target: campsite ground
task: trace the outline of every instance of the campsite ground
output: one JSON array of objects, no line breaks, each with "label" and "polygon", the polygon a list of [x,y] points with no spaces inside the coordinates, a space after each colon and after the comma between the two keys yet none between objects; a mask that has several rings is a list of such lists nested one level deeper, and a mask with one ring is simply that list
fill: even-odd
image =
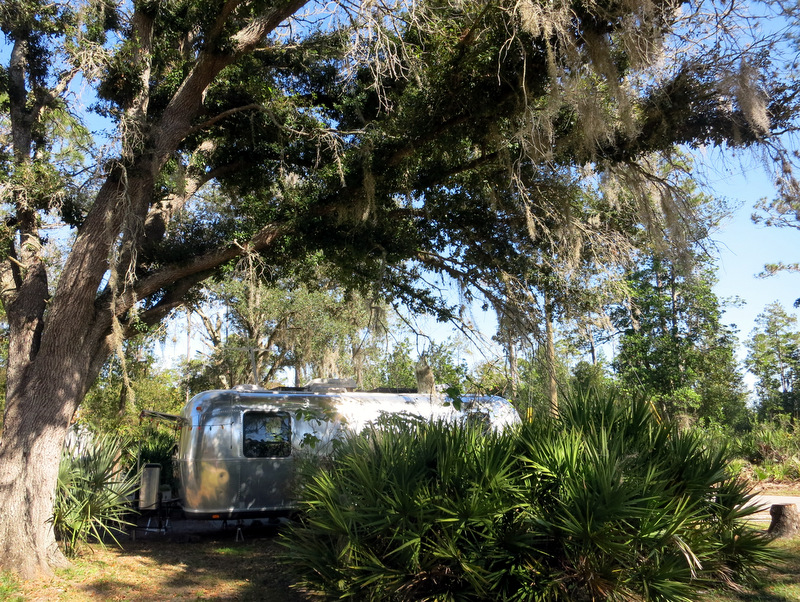
[{"label": "campsite ground", "polygon": [[[0,601],[46,601],[133,600],[147,602],[170,600],[191,600],[289,602],[308,602],[314,598],[293,588],[291,575],[280,561],[283,552],[277,528],[250,524],[242,530],[243,540],[237,541],[236,524],[223,528],[221,522],[173,521],[172,528],[165,533],[139,532],[135,540],[120,538],[121,547],[90,546],[74,561],[73,566],[48,580],[12,583],[8,579],[0,580]],[[764,585],[738,594],[712,592],[700,599],[704,602],[787,602],[800,600],[800,538],[776,542],[788,555],[784,563],[763,573]],[[777,494],[776,489],[769,489],[768,494]]]},{"label": "campsite ground", "polygon": [[219,523],[206,523],[205,527],[189,526],[175,520],[174,528],[164,534],[139,532],[135,540],[120,538],[121,547],[92,545],[86,548],[70,569],[59,571],[53,579],[27,582],[12,588],[5,595],[0,587],[0,600],[48,601],[129,600],[148,602],[171,600],[191,600],[289,602],[302,602],[312,599],[291,588],[292,580],[280,560],[283,549],[276,528],[253,526],[242,529],[243,541],[237,541],[236,525],[223,529]]}]

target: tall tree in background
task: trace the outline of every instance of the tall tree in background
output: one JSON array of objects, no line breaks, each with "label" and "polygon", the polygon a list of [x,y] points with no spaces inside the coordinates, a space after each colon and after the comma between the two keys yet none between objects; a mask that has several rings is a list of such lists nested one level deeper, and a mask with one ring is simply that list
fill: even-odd
[{"label": "tall tree in background", "polygon": [[[568,323],[586,331],[589,323],[598,321],[598,315],[626,293],[625,269],[630,266],[636,238],[644,229],[640,216],[629,211],[614,210],[620,196],[618,191],[587,189],[578,190],[564,186],[559,190],[572,218],[582,223],[602,222],[604,226],[593,228],[596,237],[583,240],[570,234],[571,225],[559,223],[559,213],[554,211],[541,219],[541,227],[550,233],[532,249],[518,272],[501,274],[504,288],[499,301],[495,303],[500,328],[496,339],[503,344],[511,368],[518,353],[526,346],[535,348],[545,374],[546,395],[553,415],[558,411],[559,390],[568,384],[557,374],[561,371],[556,356],[556,332]],[[679,190],[679,181],[670,174],[664,179],[675,192]],[[512,369],[511,388],[516,390]]]},{"label": "tall tree in background", "polygon": [[289,368],[295,372],[295,385],[300,386],[311,378],[354,377],[360,383],[363,379],[364,364],[369,354],[376,354],[378,340],[385,334],[385,309],[353,290],[345,290],[323,276],[324,267],[318,266],[315,276],[309,275],[307,283],[291,276],[274,279],[260,269],[231,270],[227,277],[204,287],[204,298],[192,304],[192,313],[201,318],[203,338],[209,348],[206,360],[194,360],[189,363],[191,389],[195,391],[211,388],[231,388],[244,382],[267,386],[276,384],[282,370]]},{"label": "tall tree in background", "polygon": [[[265,263],[280,266],[322,251],[345,284],[374,283],[397,302],[453,313],[417,284],[421,269],[442,271],[499,303],[508,276],[524,279],[540,267],[527,261],[543,248],[558,258],[590,242],[614,241],[620,234],[601,209],[586,219],[577,190],[586,182],[621,183],[639,192],[614,204],[614,211],[638,211],[650,226],[662,219],[679,231],[680,204],[647,162],[654,152],[670,153],[675,144],[773,145],[773,134],[793,127],[795,83],[780,81],[768,38],[741,49],[740,15],[711,4],[682,12],[674,2],[439,2],[310,5],[304,14],[306,0],[184,0],[149,2],[7,0],[0,5],[0,25],[11,52],[0,74],[0,164],[3,224],[0,246],[0,293],[9,323],[6,405],[0,459],[0,566],[30,576],[64,562],[49,523],[61,446],[71,418],[110,354],[128,337],[164,319],[200,283],[242,256],[259,253]],[[56,281],[49,276],[42,252],[47,222],[73,227],[75,236]],[[97,96],[92,108],[107,120],[109,149],[95,148],[76,91],[85,85]]]},{"label": "tall tree in background", "polygon": [[452,340],[441,343],[430,343],[422,350],[414,347],[409,339],[404,339],[395,343],[391,349],[373,358],[365,372],[364,386],[368,389],[384,389],[382,388],[418,390],[418,383],[415,373],[418,362],[422,356],[430,369],[436,386],[464,388],[467,368],[458,358],[458,343]]},{"label": "tall tree in background", "polygon": [[788,414],[793,420],[800,417],[800,332],[797,325],[797,318],[789,314],[777,301],[766,307],[756,318],[756,327],[747,341],[748,355],[746,361],[747,369],[756,376],[756,389],[760,415],[769,417],[779,414]]},{"label": "tall tree in background", "polygon": [[95,433],[122,433],[129,434],[137,431],[141,424],[140,414],[142,410],[152,410],[169,413],[177,413],[186,401],[177,371],[161,368],[154,354],[152,342],[138,338],[126,340],[123,359],[114,354],[102,369],[100,376],[91,388],[75,417],[78,422],[89,427]]},{"label": "tall tree in background", "polygon": [[654,255],[645,259],[642,266],[630,276],[632,294],[629,306],[616,311],[614,315],[616,325],[622,332],[614,365],[622,382],[628,387],[644,391],[655,399],[668,415],[684,414],[729,424],[740,421],[745,413],[746,393],[735,357],[736,338],[732,329],[722,323],[723,308],[712,290],[715,280],[713,264],[698,255],[680,258]]}]

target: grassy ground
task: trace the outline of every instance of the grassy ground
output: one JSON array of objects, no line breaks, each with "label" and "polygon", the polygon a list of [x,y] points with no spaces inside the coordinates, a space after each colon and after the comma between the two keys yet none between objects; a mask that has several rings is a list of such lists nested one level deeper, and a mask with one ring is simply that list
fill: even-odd
[{"label": "grassy ground", "polygon": [[773,544],[785,553],[785,558],[780,564],[772,568],[764,570],[761,576],[761,582],[757,587],[753,587],[739,593],[723,592],[713,592],[701,598],[699,602],[800,602],[800,538],[776,540]]},{"label": "grassy ground", "polygon": [[[74,562],[72,568],[60,572],[52,579],[20,583],[7,576],[0,576],[0,601],[67,601],[71,602],[133,600],[147,602],[170,600],[191,600],[289,602],[307,602],[313,598],[291,588],[292,580],[285,567],[279,563],[282,550],[275,532],[245,532],[245,541],[235,542],[235,532],[220,532],[180,539],[165,537],[141,537],[136,541],[122,540],[122,548],[90,546]],[[711,592],[697,602],[800,602],[800,538],[776,541],[775,545],[785,552],[786,558],[780,565],[763,571],[761,584],[738,594],[727,592]]]},{"label": "grassy ground", "polygon": [[190,600],[292,602],[302,602],[310,599],[291,588],[292,581],[279,561],[282,550],[275,533],[245,534],[245,541],[235,542],[235,532],[228,532],[186,538],[182,541],[161,537],[141,537],[136,541],[122,540],[122,547],[89,546],[68,570],[58,571],[53,579],[19,583],[6,575],[0,581],[0,600],[15,601],[67,601],[71,602],[132,600],[146,602],[170,600]]}]

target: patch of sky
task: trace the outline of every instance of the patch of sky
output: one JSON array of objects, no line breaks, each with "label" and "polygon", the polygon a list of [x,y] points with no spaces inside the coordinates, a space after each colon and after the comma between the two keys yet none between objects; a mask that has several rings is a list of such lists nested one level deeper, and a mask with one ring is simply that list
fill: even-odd
[{"label": "patch of sky", "polygon": [[[756,317],[768,304],[777,301],[792,314],[800,316],[792,304],[800,297],[800,274],[783,272],[765,278],[759,277],[765,264],[780,261],[787,263],[800,261],[800,232],[793,228],[768,227],[754,223],[751,218],[756,202],[763,198],[773,198],[777,192],[774,182],[777,167],[771,164],[769,159],[727,149],[715,151],[709,149],[697,152],[697,175],[706,191],[730,203],[732,213],[711,236],[718,259],[717,283],[713,291],[722,299],[739,301],[727,307],[723,318],[725,323],[735,325],[742,339],[749,336],[755,326]],[[742,347],[738,354],[742,359],[746,352]]]}]

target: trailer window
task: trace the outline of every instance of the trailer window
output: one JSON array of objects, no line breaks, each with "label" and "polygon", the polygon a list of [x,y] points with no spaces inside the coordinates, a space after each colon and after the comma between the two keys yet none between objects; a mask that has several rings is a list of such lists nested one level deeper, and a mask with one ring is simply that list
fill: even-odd
[{"label": "trailer window", "polygon": [[468,412],[465,418],[465,422],[467,426],[481,430],[485,433],[491,432],[492,424],[491,417],[487,412],[479,411]]},{"label": "trailer window", "polygon": [[243,452],[245,457],[255,458],[276,457],[288,457],[291,453],[291,425],[289,413],[281,412],[246,412],[243,416],[243,425],[244,437]]}]

